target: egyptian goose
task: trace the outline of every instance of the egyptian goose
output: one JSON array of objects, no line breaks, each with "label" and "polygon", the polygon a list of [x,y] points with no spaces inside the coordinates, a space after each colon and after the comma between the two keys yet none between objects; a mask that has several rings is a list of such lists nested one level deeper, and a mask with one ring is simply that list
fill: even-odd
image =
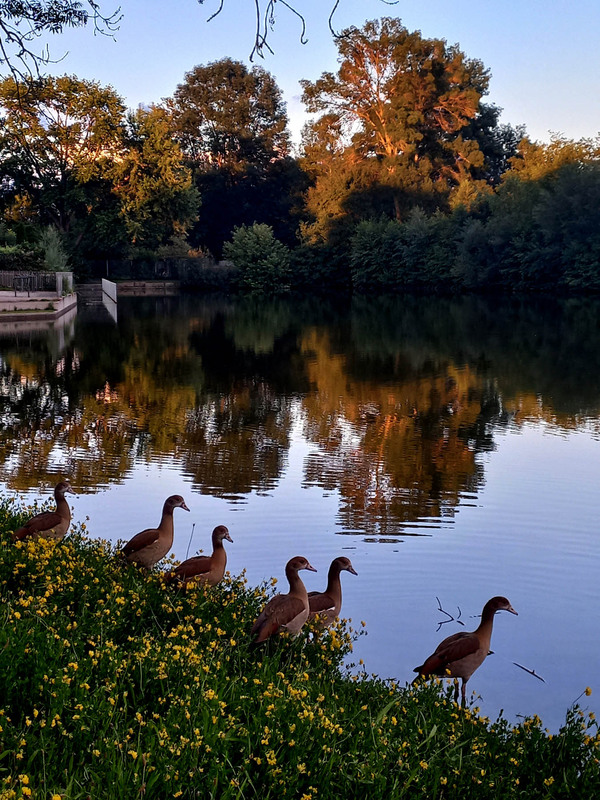
[{"label": "egyptian goose", "polygon": [[152,567],[167,554],[172,546],[174,533],[173,512],[175,508],[179,507],[187,511],[190,511],[181,495],[172,495],[166,499],[163,507],[161,520],[157,528],[151,528],[144,530],[137,534],[122,548],[121,553],[126,560],[140,565],[148,569]]},{"label": "egyptian goose", "polygon": [[64,495],[68,493],[77,494],[71,486],[68,480],[58,482],[54,490],[54,496],[56,503],[56,511],[48,511],[37,514],[28,521],[20,528],[13,533],[13,540],[46,538],[60,540],[64,537],[70,526],[71,516],[69,505]]},{"label": "egyptian goose", "polygon": [[186,559],[168,575],[167,582],[178,581],[182,583],[193,582],[215,586],[222,580],[226,568],[227,556],[223,543],[225,539],[232,543],[227,526],[219,525],[212,531],[212,541],[213,551],[211,556],[196,556]]},{"label": "egyptian goose", "polygon": [[[413,670],[423,676],[433,675],[446,676],[462,679],[461,693],[463,706],[465,703],[465,691],[467,682],[476,669],[482,664],[489,652],[494,616],[497,611],[506,610],[513,614],[517,614],[507,598],[501,596],[497,596],[490,599],[483,608],[479,627],[474,632],[459,632],[444,639],[422,665]],[[458,681],[455,685],[455,700],[458,700]]]},{"label": "egyptian goose", "polygon": [[263,642],[283,628],[293,634],[297,635],[309,616],[308,595],[305,586],[298,574],[299,570],[305,569],[309,571],[316,572],[315,568],[311,566],[307,559],[301,556],[296,556],[288,561],[284,570],[290,586],[289,594],[277,594],[270,600],[256,620],[252,628],[251,633],[256,644]]},{"label": "egyptian goose", "polygon": [[355,575],[358,574],[347,557],[337,557],[332,561],[329,569],[327,586],[324,592],[308,592],[309,604],[309,619],[313,619],[317,614],[323,627],[330,626],[340,614],[342,602],[342,594],[340,574],[343,569]]}]

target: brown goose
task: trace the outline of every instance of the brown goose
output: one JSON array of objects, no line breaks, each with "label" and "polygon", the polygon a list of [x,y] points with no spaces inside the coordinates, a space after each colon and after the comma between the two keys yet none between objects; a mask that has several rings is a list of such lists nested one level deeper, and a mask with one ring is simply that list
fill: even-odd
[{"label": "brown goose", "polygon": [[136,563],[148,569],[152,567],[167,554],[172,546],[174,533],[173,512],[174,508],[179,507],[190,511],[181,495],[172,495],[166,499],[163,507],[161,520],[157,528],[146,529],[134,536],[121,550],[121,554],[127,561]]},{"label": "brown goose", "polygon": [[288,561],[285,570],[290,589],[288,594],[277,594],[270,600],[256,620],[251,631],[255,643],[263,642],[283,628],[293,634],[297,634],[307,620],[309,612],[309,605],[307,592],[304,584],[298,574],[299,570],[305,569],[309,571],[316,572],[315,568],[311,566],[307,559],[301,556],[296,556]]},{"label": "brown goose", "polygon": [[233,543],[227,527],[219,524],[212,532],[212,541],[213,551],[211,556],[196,556],[186,559],[167,576],[167,582],[178,581],[182,583],[193,581],[200,584],[217,585],[222,579],[226,568],[227,556],[223,543],[225,539]]},{"label": "brown goose", "polygon": [[337,557],[332,561],[329,569],[327,586],[324,592],[308,592],[309,604],[309,619],[313,619],[317,614],[323,627],[330,626],[340,614],[342,602],[342,592],[340,574],[343,569],[355,575],[358,574],[353,567],[350,560],[345,557]]},{"label": "brown goose", "polygon": [[[424,676],[433,675],[445,676],[448,674],[453,677],[462,679],[461,693],[463,706],[465,702],[465,691],[467,682],[476,669],[482,664],[489,652],[494,616],[497,611],[506,610],[513,614],[517,614],[507,598],[501,596],[497,596],[490,599],[484,606],[479,627],[474,632],[459,632],[444,639],[422,665],[413,670]],[[455,684],[455,700],[458,700],[458,682]]]},{"label": "brown goose", "polygon": [[77,494],[71,486],[68,480],[58,482],[54,490],[54,497],[56,501],[56,511],[49,511],[40,513],[34,516],[21,527],[13,533],[13,540],[47,538],[60,540],[64,537],[70,526],[71,516],[69,505],[64,495],[68,493]]}]

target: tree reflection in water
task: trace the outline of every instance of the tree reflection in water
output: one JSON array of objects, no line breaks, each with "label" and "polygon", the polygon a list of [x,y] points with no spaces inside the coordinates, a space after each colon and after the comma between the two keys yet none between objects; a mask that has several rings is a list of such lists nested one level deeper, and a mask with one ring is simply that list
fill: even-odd
[{"label": "tree reflection in water", "polygon": [[343,529],[391,537],[416,522],[434,524],[453,515],[459,503],[477,492],[485,476],[478,454],[493,448],[497,428],[534,418],[568,429],[585,422],[596,426],[600,393],[600,348],[596,301],[548,301],[418,298],[361,299],[338,306],[315,300],[297,301],[235,300],[190,296],[120,301],[118,326],[79,314],[73,338],[57,350],[56,341],[46,335],[0,338],[0,479],[13,490],[36,488],[58,472],[69,474],[74,486],[91,491],[126,479],[137,464],[172,460],[200,492],[229,498],[274,488],[284,472],[294,424],[313,447],[305,462],[303,483],[340,493],[339,522]]}]

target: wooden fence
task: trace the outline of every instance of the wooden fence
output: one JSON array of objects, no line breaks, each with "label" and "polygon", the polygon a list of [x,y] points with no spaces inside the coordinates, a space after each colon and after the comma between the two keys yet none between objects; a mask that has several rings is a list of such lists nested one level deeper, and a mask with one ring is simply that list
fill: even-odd
[{"label": "wooden fence", "polygon": [[60,296],[70,294],[73,290],[73,277],[72,272],[49,272],[0,270],[0,289],[14,291],[15,294],[19,293],[44,292]]}]

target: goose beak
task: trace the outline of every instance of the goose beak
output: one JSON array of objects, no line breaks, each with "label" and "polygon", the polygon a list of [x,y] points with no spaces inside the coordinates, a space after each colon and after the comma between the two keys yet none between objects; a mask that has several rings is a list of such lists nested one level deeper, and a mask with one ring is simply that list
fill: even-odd
[{"label": "goose beak", "polygon": [[513,605],[509,605],[509,606],[506,610],[515,615],[518,615],[518,612],[511,606]]},{"label": "goose beak", "polygon": [[224,537],[227,540],[232,543],[234,541],[229,534],[228,532]]},{"label": "goose beak", "polygon": [[311,564],[307,562],[307,564],[305,568],[306,570],[314,572],[318,572],[317,571]]},{"label": "goose beak", "polygon": [[184,501],[183,500],[180,507],[185,510],[189,512],[190,510]]}]

